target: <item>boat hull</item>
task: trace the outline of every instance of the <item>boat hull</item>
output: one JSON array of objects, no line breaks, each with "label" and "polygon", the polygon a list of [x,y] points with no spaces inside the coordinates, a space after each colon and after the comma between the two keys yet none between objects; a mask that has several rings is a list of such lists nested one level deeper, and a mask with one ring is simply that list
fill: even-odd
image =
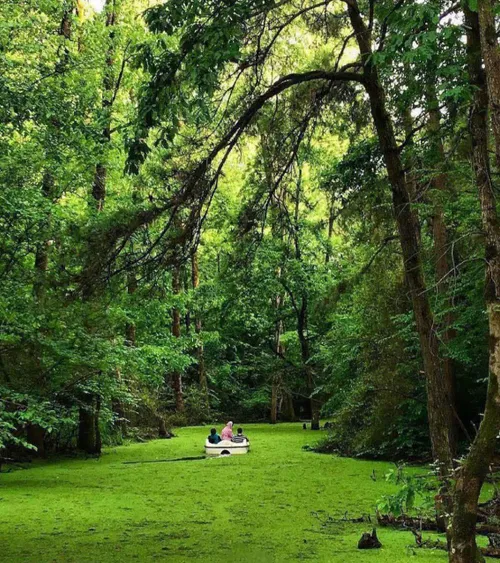
[{"label": "boat hull", "polygon": [[205,451],[206,455],[212,456],[229,455],[240,455],[248,453],[250,445],[248,441],[241,443],[236,443],[229,440],[224,440],[216,444],[212,444],[207,440],[205,444]]}]

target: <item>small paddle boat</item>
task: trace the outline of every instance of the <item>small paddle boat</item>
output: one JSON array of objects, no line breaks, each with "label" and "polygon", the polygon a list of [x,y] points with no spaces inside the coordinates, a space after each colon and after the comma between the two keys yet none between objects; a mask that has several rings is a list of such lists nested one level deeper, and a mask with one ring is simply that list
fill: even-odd
[{"label": "small paddle boat", "polygon": [[244,454],[248,453],[250,445],[248,439],[243,442],[233,442],[230,440],[223,440],[216,444],[211,444],[207,438],[205,445],[205,451],[206,455],[212,456],[225,455],[237,455]]}]

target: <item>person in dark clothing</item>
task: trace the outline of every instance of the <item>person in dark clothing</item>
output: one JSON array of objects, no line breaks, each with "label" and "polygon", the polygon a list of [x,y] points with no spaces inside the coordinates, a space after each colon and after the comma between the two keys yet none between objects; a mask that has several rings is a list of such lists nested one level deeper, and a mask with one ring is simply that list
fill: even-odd
[{"label": "person in dark clothing", "polygon": [[217,444],[221,441],[221,437],[218,434],[216,428],[212,428],[210,431],[210,435],[208,437],[208,441],[213,444]]},{"label": "person in dark clothing", "polygon": [[243,430],[241,427],[237,429],[237,435],[235,436],[233,436],[232,441],[236,443],[242,443],[249,440],[248,439],[243,433]]}]

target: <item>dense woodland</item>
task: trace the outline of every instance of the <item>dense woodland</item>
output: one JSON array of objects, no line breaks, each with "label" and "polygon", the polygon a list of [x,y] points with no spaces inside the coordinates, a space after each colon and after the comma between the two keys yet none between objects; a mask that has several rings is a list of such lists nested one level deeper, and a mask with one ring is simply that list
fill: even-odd
[{"label": "dense woodland", "polygon": [[500,160],[500,51],[497,30],[499,7],[495,0],[344,0],[106,0],[103,6],[83,0],[19,0],[0,4],[0,455],[44,455],[78,448],[91,455],[124,438],[168,436],[173,427],[225,419],[270,422],[308,420],[317,429],[320,416],[334,423],[319,449],[345,455],[438,462],[443,518],[452,522],[450,561],[470,563],[481,557],[474,544],[475,505],[493,455],[500,426],[500,229],[496,206]]}]

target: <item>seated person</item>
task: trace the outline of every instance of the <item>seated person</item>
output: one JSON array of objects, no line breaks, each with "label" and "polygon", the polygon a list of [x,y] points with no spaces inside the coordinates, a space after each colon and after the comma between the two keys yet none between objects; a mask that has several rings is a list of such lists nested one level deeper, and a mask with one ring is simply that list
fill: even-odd
[{"label": "seated person", "polygon": [[243,433],[243,430],[241,427],[237,429],[237,435],[232,437],[232,442],[237,443],[242,443],[249,440],[248,439]]},{"label": "seated person", "polygon": [[210,430],[210,434],[208,437],[208,441],[212,444],[217,444],[221,441],[221,437],[217,434],[217,432],[215,428],[213,428]]},{"label": "seated person", "polygon": [[226,426],[222,429],[221,436],[222,440],[231,440],[233,437],[232,426],[233,428],[233,422],[229,421]]}]

